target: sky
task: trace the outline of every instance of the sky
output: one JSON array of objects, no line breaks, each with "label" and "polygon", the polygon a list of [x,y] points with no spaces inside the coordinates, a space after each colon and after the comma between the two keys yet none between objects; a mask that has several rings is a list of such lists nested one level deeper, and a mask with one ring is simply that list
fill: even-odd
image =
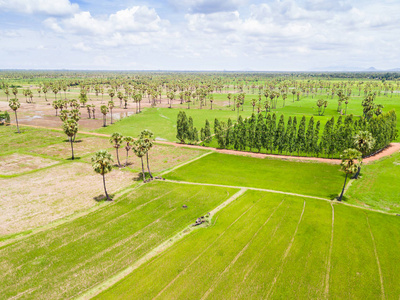
[{"label": "sky", "polygon": [[146,70],[261,71],[300,71],[346,69],[358,70],[373,67],[383,70],[400,68],[400,28],[399,23],[400,1],[396,0],[255,0],[160,0],[0,0],[0,69],[57,69],[80,70]]}]

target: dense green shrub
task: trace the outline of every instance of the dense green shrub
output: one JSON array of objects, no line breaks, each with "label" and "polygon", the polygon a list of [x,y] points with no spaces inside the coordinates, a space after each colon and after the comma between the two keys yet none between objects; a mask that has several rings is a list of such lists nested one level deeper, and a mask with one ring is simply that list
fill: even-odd
[{"label": "dense green shrub", "polygon": [[[360,117],[356,120],[353,115],[343,116],[339,116],[335,122],[334,116],[327,122],[322,130],[320,121],[315,122],[313,116],[307,121],[305,115],[298,121],[296,117],[290,117],[286,123],[283,114],[278,119],[275,113],[271,114],[269,112],[265,118],[260,112],[257,116],[253,114],[250,118],[244,119],[240,116],[235,124],[229,119],[227,124],[216,119],[214,122],[214,131],[216,140],[220,148],[255,151],[259,152],[263,150],[270,153],[303,154],[318,156],[322,154],[327,157],[338,157],[343,150],[353,147],[354,139],[354,135],[361,130],[370,132],[376,141],[375,145],[367,155],[376,152],[390,144],[397,137],[396,118],[395,110],[390,112],[367,118]],[[202,129],[202,140],[208,143],[210,138],[209,131],[209,125],[206,124],[206,129]],[[204,132],[208,132],[207,138]]]}]

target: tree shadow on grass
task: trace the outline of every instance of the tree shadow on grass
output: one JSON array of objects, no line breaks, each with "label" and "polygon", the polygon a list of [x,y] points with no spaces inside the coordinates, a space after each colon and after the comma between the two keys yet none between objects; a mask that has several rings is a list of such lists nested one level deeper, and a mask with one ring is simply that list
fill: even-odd
[{"label": "tree shadow on grass", "polygon": [[65,159],[69,161],[74,161],[81,160],[81,157],[74,157],[74,158],[73,160],[70,156],[70,158]]},{"label": "tree shadow on grass", "polygon": [[[106,194],[101,194],[99,195],[94,197],[93,199],[97,202],[103,202],[107,201],[107,199],[105,195]],[[113,199],[115,195],[116,194],[109,194],[110,198]]]}]

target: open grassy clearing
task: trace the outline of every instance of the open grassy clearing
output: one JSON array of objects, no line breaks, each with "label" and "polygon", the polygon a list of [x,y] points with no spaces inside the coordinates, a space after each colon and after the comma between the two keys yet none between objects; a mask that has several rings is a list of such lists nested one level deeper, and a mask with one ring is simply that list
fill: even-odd
[{"label": "open grassy clearing", "polygon": [[398,184],[400,181],[400,152],[387,158],[382,159],[373,163],[363,166],[361,176],[358,180],[353,181],[350,187],[345,194],[345,202],[390,212],[400,213],[400,185]]},{"label": "open grassy clearing", "polygon": [[[100,128],[95,132],[112,134],[114,132],[119,132],[124,135],[130,135],[134,137],[138,136],[143,129],[151,129],[155,134],[156,139],[161,140],[176,141],[176,122],[179,109],[159,108],[147,108],[142,113],[125,118],[107,127]],[[215,117],[222,121],[226,121],[230,118],[236,121],[236,112],[229,110],[192,109],[186,109],[185,111],[188,117],[192,116],[194,123],[194,127],[197,127],[198,131],[205,126],[205,120],[208,119],[211,125]],[[248,111],[242,116],[250,116],[252,112]]]},{"label": "open grassy clearing", "polygon": [[259,188],[296,193],[306,195],[323,197],[328,199],[332,199],[337,196],[343,184],[344,178],[340,170],[339,166],[335,165],[316,163],[310,163],[287,161],[272,159],[264,159],[213,153],[169,173],[163,177],[173,180],[217,184]]},{"label": "open grassy clearing", "polygon": [[41,129],[29,127],[20,127],[21,134],[16,134],[17,130],[16,126],[0,126],[0,139],[1,145],[0,150],[0,154],[4,154],[9,152],[13,153],[17,151],[28,150],[39,147],[42,147],[59,143],[66,139],[66,135],[62,132]]},{"label": "open grassy clearing", "polygon": [[20,154],[15,153],[15,154],[6,155],[0,156],[0,175],[13,175],[34,170],[41,168],[48,167],[60,162],[53,160],[35,156]]},{"label": "open grassy clearing", "polygon": [[[165,145],[155,144],[149,152],[149,160],[151,171],[152,173],[156,174],[160,172],[171,168],[175,166],[197,157],[205,153],[209,152],[206,148],[205,150],[199,149],[193,149],[186,147],[179,147],[171,145]],[[141,160],[129,150],[128,164],[126,169],[134,172],[141,173]],[[124,147],[120,147],[119,152],[120,160],[122,165],[125,165],[126,161],[126,151]],[[114,157],[114,161],[117,165],[116,152],[115,148],[110,147],[106,147],[113,156]],[[87,156],[82,159],[86,162],[90,162],[90,156]],[[147,173],[147,170],[145,165],[145,169]],[[108,146],[112,146],[109,143]]]},{"label": "open grassy clearing", "polygon": [[[44,225],[48,223],[76,212],[96,205],[99,200],[103,198],[104,192],[101,176],[95,173],[89,164],[79,163],[69,163],[42,170],[33,173],[11,178],[0,178],[0,185],[7,188],[0,189],[0,209],[2,212],[0,215],[0,235],[10,234]],[[115,170],[106,176],[108,190],[112,194],[123,188],[135,183],[133,173]]]},{"label": "open grassy clearing", "polygon": [[[193,222],[198,217],[205,214],[235,193],[236,189],[201,187],[190,187],[173,183],[153,182],[131,192],[116,202],[108,205],[86,216],[43,232],[38,233],[13,244],[0,248],[0,294],[7,299],[16,296],[24,298],[47,299],[63,299],[75,296],[133,263],[156,246]],[[182,209],[183,204],[187,205],[188,209]]]},{"label": "open grassy clearing", "polygon": [[[400,289],[396,283],[400,278],[400,265],[392,263],[400,258],[396,250],[399,232],[400,219],[394,216],[389,216],[334,204],[333,208],[328,202],[257,191],[248,191],[216,215],[212,226],[194,231],[169,249],[135,270],[127,277],[101,294],[95,299],[270,299],[320,299],[324,298],[339,299],[379,299],[383,294],[389,299],[399,299]],[[381,269],[383,286],[381,282],[379,268]]]}]

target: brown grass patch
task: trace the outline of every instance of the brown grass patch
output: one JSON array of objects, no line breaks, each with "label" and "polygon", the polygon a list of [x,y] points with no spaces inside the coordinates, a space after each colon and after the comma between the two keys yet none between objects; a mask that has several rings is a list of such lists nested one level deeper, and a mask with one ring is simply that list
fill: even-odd
[{"label": "brown grass patch", "polygon": [[[205,150],[196,149],[192,149],[173,146],[167,146],[163,145],[155,144],[149,153],[149,157],[150,171],[156,173],[168,169],[192,159],[205,153]],[[128,162],[130,168],[136,171],[141,171],[141,160],[130,151],[129,156]],[[120,148],[119,153],[121,164],[125,164],[126,158],[126,151],[124,148]],[[115,149],[112,149],[111,152],[114,157],[116,162],[116,153]],[[144,157],[145,172],[147,172],[146,161],[146,157]]]},{"label": "brown grass patch", "polygon": [[[7,187],[6,189],[0,189],[0,235],[15,233],[44,225],[80,210],[89,208],[96,204],[96,200],[94,198],[104,194],[103,186],[101,176],[95,173],[89,164],[79,163],[74,163],[54,167],[49,169],[13,178],[0,179],[0,186]],[[107,190],[111,194],[116,192],[120,189],[133,183],[133,175],[129,173],[115,170],[106,175]]]},{"label": "brown grass patch", "polygon": [[8,155],[4,156],[0,156],[0,175],[12,175],[21,173],[42,168],[50,166],[58,163],[59,162],[54,160],[37,157],[29,155],[15,153],[15,154]]},{"label": "brown grass patch", "polygon": [[[96,137],[80,138],[79,133],[73,146],[74,148],[74,153],[76,157],[80,157],[88,154],[102,149],[106,149],[112,146],[108,139],[98,138]],[[52,145],[45,147],[37,148],[31,151],[39,154],[43,154],[59,158],[67,158],[71,157],[71,145],[67,140],[66,142]],[[64,137],[67,139],[67,136]]]}]

